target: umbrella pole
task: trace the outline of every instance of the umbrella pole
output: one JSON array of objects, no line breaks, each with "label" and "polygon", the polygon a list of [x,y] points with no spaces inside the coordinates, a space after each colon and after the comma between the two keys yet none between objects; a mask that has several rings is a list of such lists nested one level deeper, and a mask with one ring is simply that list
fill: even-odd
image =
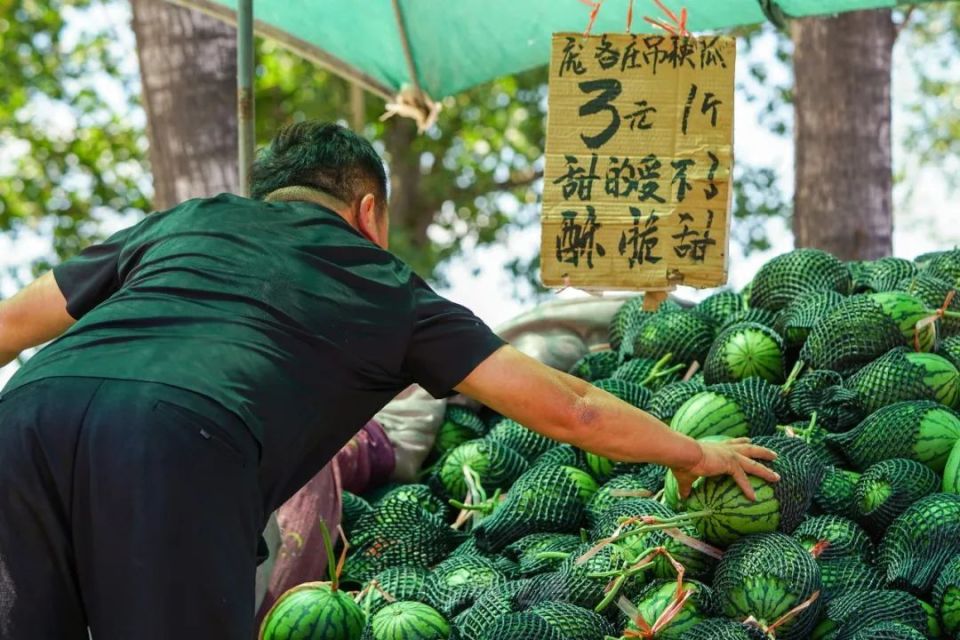
[{"label": "umbrella pole", "polygon": [[253,83],[254,71],[253,8],[253,0],[237,0],[237,58],[238,140],[239,184],[240,194],[246,197],[250,196],[250,171],[253,160],[255,144]]}]

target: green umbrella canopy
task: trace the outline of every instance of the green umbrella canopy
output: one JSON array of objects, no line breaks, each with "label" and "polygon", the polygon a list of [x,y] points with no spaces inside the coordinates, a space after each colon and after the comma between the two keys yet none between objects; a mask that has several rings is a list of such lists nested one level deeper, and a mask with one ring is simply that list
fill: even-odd
[{"label": "green umbrella canopy", "polygon": [[[283,45],[388,99],[405,86],[417,86],[431,98],[437,100],[499,77],[548,63],[552,32],[584,31],[591,9],[579,0],[254,0],[255,28],[258,34],[278,41]],[[769,16],[803,17],[872,8],[889,8],[899,4],[894,0],[664,0],[665,5],[678,14],[682,6],[688,10],[687,28],[694,33],[764,22]],[[591,32],[624,32],[629,0],[604,0]],[[235,23],[236,0],[170,0],[205,12]],[[649,32],[655,29],[642,20],[644,14],[663,21],[665,17],[652,0],[634,0],[633,32]],[[411,78],[411,63],[417,77]]]}]

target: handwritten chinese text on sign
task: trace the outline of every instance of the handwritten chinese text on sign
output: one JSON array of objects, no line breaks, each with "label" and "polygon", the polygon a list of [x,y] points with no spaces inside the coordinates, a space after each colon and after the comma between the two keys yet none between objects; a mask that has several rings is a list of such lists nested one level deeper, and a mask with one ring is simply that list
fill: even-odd
[{"label": "handwritten chinese text on sign", "polygon": [[732,166],[735,40],[727,37],[678,38],[665,35],[608,34],[586,37],[580,34],[554,34],[551,59],[542,224],[541,269],[545,285],[616,289],[659,289],[681,284],[702,287],[722,285],[727,279],[728,219]]}]

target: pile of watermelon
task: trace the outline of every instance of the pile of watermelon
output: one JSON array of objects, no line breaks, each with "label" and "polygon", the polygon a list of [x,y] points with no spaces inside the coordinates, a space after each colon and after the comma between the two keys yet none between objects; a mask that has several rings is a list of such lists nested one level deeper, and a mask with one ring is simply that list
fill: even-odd
[{"label": "pile of watermelon", "polygon": [[745,436],[777,452],[778,484],[752,479],[758,500],[748,501],[729,477],[700,479],[684,500],[670,471],[657,465],[615,462],[551,440],[489,410],[450,406],[420,484],[390,485],[362,496],[344,493],[343,527],[349,544],[333,583],[307,585],[285,594],[266,620],[260,637],[389,640],[604,640],[608,638],[838,640],[960,638],[960,300],[952,297],[960,282],[960,249],[922,256],[914,261],[892,258],[847,264],[822,251],[801,249],[777,257],[762,267],[744,292],[718,291],[692,307],[669,302],[646,312],[639,297],[625,302],[611,322],[609,348],[587,354],[570,372],[693,437],[715,441]]}]

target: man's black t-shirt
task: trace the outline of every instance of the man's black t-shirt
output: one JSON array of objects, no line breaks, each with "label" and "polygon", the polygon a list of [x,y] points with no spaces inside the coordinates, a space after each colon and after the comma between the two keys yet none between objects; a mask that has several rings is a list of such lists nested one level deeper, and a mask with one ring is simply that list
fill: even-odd
[{"label": "man's black t-shirt", "polygon": [[7,386],[8,390],[45,377],[80,376],[156,382],[196,392],[236,414],[255,436],[271,466],[287,464],[300,483],[329,459],[377,411],[409,383],[418,382],[436,397],[445,396],[503,342],[470,311],[439,296],[402,261],[364,238],[335,213],[310,202],[258,202],[226,194],[214,198],[190,200],[167,212],[153,214],[53,269],[76,325],[26,363]]}]

